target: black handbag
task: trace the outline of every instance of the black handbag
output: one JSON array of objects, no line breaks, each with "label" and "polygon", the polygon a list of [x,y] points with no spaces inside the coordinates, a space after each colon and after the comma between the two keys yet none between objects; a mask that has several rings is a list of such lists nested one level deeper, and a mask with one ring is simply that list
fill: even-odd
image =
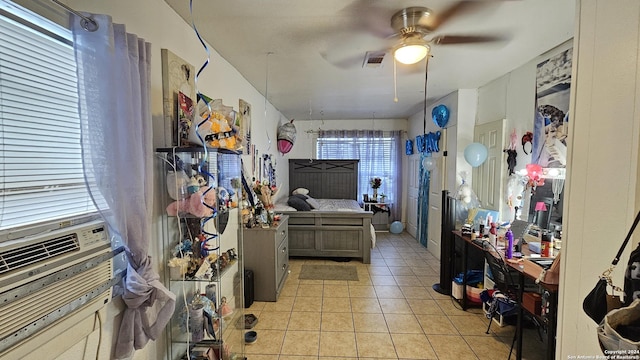
[{"label": "black handbag", "polygon": [[[636,217],[623,243],[608,269],[603,272],[595,286],[585,298],[583,302],[583,311],[599,325],[607,313],[622,306],[622,302],[619,296],[615,295],[615,291],[622,292],[622,289],[612,284],[611,274],[618,262],[640,219],[640,211]],[[629,267],[634,266],[631,257],[629,263],[627,270],[625,274],[625,299],[628,303],[632,297],[631,294],[627,294],[627,279],[629,272]],[[608,294],[608,286],[612,287],[612,294]]]}]

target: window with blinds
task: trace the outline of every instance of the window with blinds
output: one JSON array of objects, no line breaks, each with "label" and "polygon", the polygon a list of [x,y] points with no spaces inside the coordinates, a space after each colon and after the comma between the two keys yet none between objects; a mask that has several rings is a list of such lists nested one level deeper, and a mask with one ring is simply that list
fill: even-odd
[{"label": "window with blinds", "polygon": [[41,18],[37,24],[20,13],[12,12],[5,7],[0,7],[0,231],[30,225],[73,217],[93,212],[95,208],[85,185],[81,153],[76,70],[70,32]]},{"label": "window with blinds", "polygon": [[360,194],[372,194],[370,182],[372,178],[379,177],[382,181],[381,186],[378,190],[378,194],[386,194],[389,202],[393,202],[396,185],[397,181],[396,176],[397,171],[396,167],[401,165],[393,162],[397,152],[394,139],[390,137],[358,138],[348,138],[318,137],[316,145],[317,155],[318,159],[359,159],[358,188]]}]

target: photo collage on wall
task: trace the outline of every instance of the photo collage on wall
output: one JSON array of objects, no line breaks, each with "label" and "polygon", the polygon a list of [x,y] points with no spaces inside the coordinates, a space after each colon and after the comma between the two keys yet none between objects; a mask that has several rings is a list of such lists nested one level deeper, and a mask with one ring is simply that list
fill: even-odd
[{"label": "photo collage on wall", "polygon": [[567,159],[567,147],[569,112],[572,59],[572,49],[568,49],[538,64],[536,74],[536,108],[534,120],[534,125],[532,153],[532,163],[537,164],[545,168],[565,168]]}]

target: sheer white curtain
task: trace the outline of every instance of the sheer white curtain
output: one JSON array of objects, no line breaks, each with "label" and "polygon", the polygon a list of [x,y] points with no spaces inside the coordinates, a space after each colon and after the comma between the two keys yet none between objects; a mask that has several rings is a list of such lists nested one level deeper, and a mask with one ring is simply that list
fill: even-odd
[{"label": "sheer white curtain", "polygon": [[129,262],[122,297],[127,306],[123,315],[114,356],[118,358],[128,357],[134,349],[141,349],[150,341],[159,337],[175,309],[175,296],[165,288],[152,268],[148,251],[151,234],[153,187],[153,157],[151,119],[149,104],[151,44],[126,31],[124,25],[112,23],[111,18],[105,15],[91,15],[99,25],[98,31],[90,32],[82,28],[79,17],[72,17],[72,29],[78,76],[79,92],[79,110],[81,122],[84,171],[92,197],[97,207],[109,225],[110,233],[125,246]]},{"label": "sheer white curtain", "polygon": [[391,210],[391,220],[400,220],[402,204],[402,152],[402,131],[360,130],[323,130],[318,134],[317,153],[318,159],[359,159],[359,173],[358,196],[359,200],[364,193],[372,194],[370,182],[372,178],[379,177],[383,182],[378,190],[378,194],[387,194],[387,202],[392,203]]}]

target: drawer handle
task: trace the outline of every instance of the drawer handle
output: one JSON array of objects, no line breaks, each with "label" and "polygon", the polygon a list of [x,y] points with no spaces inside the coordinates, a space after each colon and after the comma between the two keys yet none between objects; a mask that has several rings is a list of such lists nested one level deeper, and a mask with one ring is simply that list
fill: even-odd
[{"label": "drawer handle", "polygon": [[285,247],[282,249],[282,253],[285,253],[287,249],[287,247]]},{"label": "drawer handle", "polygon": [[283,229],[281,232],[281,235],[284,235],[285,233],[285,232]]},{"label": "drawer handle", "polygon": [[285,270],[287,266],[287,264],[283,264],[282,269],[283,270]]}]

